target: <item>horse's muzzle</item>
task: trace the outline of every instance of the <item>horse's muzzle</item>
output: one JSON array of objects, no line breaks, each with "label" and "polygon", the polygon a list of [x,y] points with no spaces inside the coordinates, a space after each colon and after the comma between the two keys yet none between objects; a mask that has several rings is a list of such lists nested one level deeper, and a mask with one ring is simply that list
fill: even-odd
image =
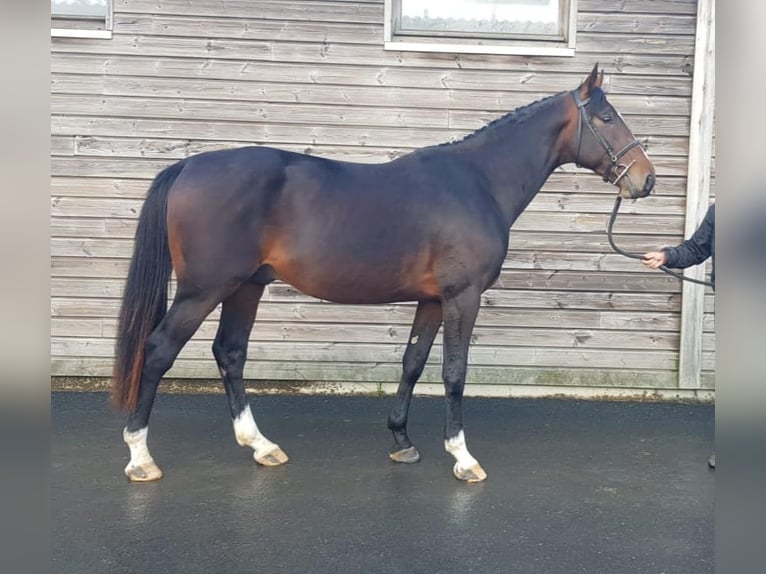
[{"label": "horse's muzzle", "polygon": [[646,176],[643,188],[640,188],[634,184],[629,179],[629,184],[626,189],[623,189],[622,196],[627,199],[636,199],[645,197],[651,193],[654,187],[656,180],[655,174],[650,174]]},{"label": "horse's muzzle", "polygon": [[654,187],[656,179],[654,174],[649,174],[646,178],[643,191],[644,191],[644,196],[649,195],[652,191]]}]

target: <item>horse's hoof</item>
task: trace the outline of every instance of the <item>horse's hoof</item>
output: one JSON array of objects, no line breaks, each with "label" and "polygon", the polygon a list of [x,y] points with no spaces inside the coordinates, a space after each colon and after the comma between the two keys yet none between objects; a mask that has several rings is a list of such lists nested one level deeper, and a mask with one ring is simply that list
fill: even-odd
[{"label": "horse's hoof", "polygon": [[256,462],[264,466],[278,466],[288,462],[289,458],[280,447],[276,446],[274,449],[261,456],[254,455]]},{"label": "horse's hoof", "polygon": [[478,463],[467,469],[460,468],[459,463],[456,463],[453,468],[454,476],[459,480],[471,483],[486,481],[487,475],[483,468]]},{"label": "horse's hoof", "polygon": [[125,474],[131,482],[149,482],[158,480],[162,478],[163,474],[160,468],[152,461],[142,465],[128,465],[125,469]]},{"label": "horse's hoof", "polygon": [[420,455],[414,446],[410,446],[410,447],[390,453],[389,455],[392,461],[400,463],[407,463],[409,464],[418,462],[420,459]]}]

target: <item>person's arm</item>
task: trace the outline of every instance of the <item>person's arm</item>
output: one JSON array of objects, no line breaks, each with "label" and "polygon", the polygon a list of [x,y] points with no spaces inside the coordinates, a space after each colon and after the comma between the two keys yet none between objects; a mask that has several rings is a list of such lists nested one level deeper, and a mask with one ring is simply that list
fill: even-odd
[{"label": "person's arm", "polygon": [[713,247],[715,218],[715,204],[711,204],[702,222],[691,238],[674,247],[665,247],[659,252],[649,252],[644,254],[642,262],[650,268],[656,268],[662,265],[673,268],[685,268],[702,263],[711,255]]}]

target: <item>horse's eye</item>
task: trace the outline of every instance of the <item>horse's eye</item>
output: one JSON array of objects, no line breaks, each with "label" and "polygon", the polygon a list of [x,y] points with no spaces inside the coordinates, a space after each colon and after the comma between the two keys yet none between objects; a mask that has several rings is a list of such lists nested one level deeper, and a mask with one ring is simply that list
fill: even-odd
[{"label": "horse's eye", "polygon": [[606,123],[611,123],[613,120],[613,116],[609,114],[606,114],[602,116],[602,121]]}]

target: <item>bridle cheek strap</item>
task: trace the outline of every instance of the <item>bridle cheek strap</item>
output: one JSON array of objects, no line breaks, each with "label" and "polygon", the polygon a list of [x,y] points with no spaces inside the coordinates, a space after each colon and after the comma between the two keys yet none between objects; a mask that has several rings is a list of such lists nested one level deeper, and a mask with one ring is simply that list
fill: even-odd
[{"label": "bridle cheek strap", "polygon": [[[582,125],[584,121],[595,138],[601,145],[609,156],[610,160],[610,165],[602,177],[604,181],[612,184],[616,184],[624,177],[628,175],[628,171],[634,165],[635,160],[626,165],[619,162],[620,159],[632,149],[637,146],[642,147],[639,140],[635,139],[617,152],[614,152],[611,146],[597,130],[594,125],[590,117],[585,110],[585,106],[589,103],[590,99],[581,100],[577,89],[571,92],[578,109],[577,141],[577,145],[575,157],[575,162],[578,167],[582,167],[579,160],[582,137]],[[610,176],[615,172],[616,178],[611,181]]]},{"label": "bridle cheek strap", "polygon": [[579,162],[580,151],[582,138],[582,126],[584,113],[584,108],[590,100],[590,98],[586,98],[585,100],[581,100],[579,96],[578,90],[573,90],[571,92],[578,110],[577,137],[576,135],[577,145],[575,156],[575,163],[578,168],[583,166]]}]

